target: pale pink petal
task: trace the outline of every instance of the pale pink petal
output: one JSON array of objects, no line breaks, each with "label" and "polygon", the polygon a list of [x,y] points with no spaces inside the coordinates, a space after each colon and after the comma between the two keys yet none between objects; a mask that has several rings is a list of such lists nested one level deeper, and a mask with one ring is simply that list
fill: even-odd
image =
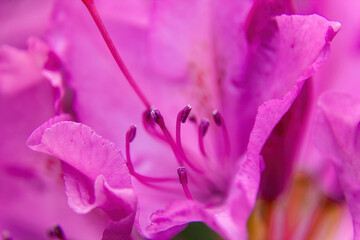
[{"label": "pale pink petal", "polygon": [[[267,78],[264,78],[263,86],[259,90],[267,91],[267,94],[275,96],[281,96],[283,91],[292,84],[295,84],[282,98],[270,100],[259,107],[253,130],[250,136],[246,160],[240,163],[240,168],[235,179],[235,183],[229,197],[233,207],[232,214],[233,218],[238,222],[245,224],[255,202],[260,181],[260,170],[259,166],[260,156],[263,147],[274,128],[290,108],[300,92],[305,81],[319,66],[323,62],[328,50],[328,45],[335,31],[331,26],[338,27],[337,23],[331,23],[324,19],[318,16],[289,16],[283,15],[275,18],[278,25],[279,32],[284,34],[279,36],[281,40],[277,61],[285,65],[279,64],[273,66],[272,71],[267,72]],[[273,85],[269,85],[265,83],[274,77],[278,80],[273,79]],[[237,209],[240,204],[242,208],[241,212]],[[314,39],[314,32],[319,34]],[[251,73],[258,76],[259,72],[255,72]],[[272,179],[264,179],[270,183]],[[261,70],[266,71],[266,67]],[[267,90],[262,89],[267,86]]]},{"label": "pale pink petal", "polygon": [[309,1],[294,1],[298,6],[299,12],[302,14],[319,14],[329,19],[335,19],[343,24],[341,32],[333,43],[332,46],[332,52],[325,66],[321,69],[316,77],[317,77],[318,86],[317,86],[319,94],[327,90],[332,89],[350,93],[355,95],[360,87],[358,79],[359,73],[359,68],[357,67],[360,63],[360,18],[358,11],[360,8],[360,2],[355,0],[346,0],[342,2],[334,0],[313,0]]},{"label": "pale pink petal", "polygon": [[256,39],[249,43],[249,48],[247,54],[247,60],[242,74],[233,80],[236,87],[230,88],[228,94],[224,96],[226,115],[228,119],[237,119],[238,121],[230,122],[229,127],[232,131],[231,136],[238,141],[238,149],[245,149],[247,144],[247,140],[254,123],[257,109],[264,101],[275,98],[279,98],[285,95],[298,81],[305,80],[316,71],[327,55],[329,43],[334,35],[339,29],[339,23],[329,21],[317,15],[305,16],[289,15],[281,15],[269,19],[270,23],[259,34]]},{"label": "pale pink petal", "polygon": [[360,111],[360,100],[347,94],[336,92],[327,92],[320,97],[319,106],[317,132],[317,145],[322,151],[324,155],[331,159],[334,165],[342,188],[345,194],[353,220],[354,228],[354,239],[360,239],[360,206],[359,202],[360,192],[360,163],[359,158],[360,150],[359,145],[360,137],[359,133]]},{"label": "pale pink petal", "polygon": [[132,213],[136,204],[136,200],[131,186],[129,173],[124,160],[121,154],[112,143],[102,138],[87,126],[72,122],[61,122],[51,125],[47,122],[45,124],[48,128],[40,127],[29,137],[28,144],[31,149],[49,154],[61,159],[64,163],[63,167],[66,190],[69,200],[69,205],[76,211],[80,213],[85,213],[97,207],[102,208],[115,221],[125,217]]},{"label": "pale pink petal", "polygon": [[[358,94],[358,90],[360,87],[360,81],[357,80],[360,73],[359,67],[360,61],[360,18],[358,11],[360,8],[360,2],[355,0],[335,1],[337,0],[317,0],[303,1],[294,1],[300,14],[319,14],[329,19],[333,19],[341,22],[342,28],[340,33],[332,44],[332,50],[327,62],[319,71],[315,77],[315,85],[314,89],[317,96],[330,89],[347,92],[354,95]],[[341,199],[344,197],[337,181],[336,174],[331,162],[323,158],[316,148],[313,145],[313,130],[311,130],[307,141],[310,145],[303,149],[303,155],[302,159],[304,163],[301,168],[318,180],[328,196],[335,199]]]}]

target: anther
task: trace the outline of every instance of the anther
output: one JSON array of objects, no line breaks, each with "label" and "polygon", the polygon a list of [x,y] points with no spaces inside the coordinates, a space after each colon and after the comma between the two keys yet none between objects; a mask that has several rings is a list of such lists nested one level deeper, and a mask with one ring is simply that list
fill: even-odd
[{"label": "anther", "polygon": [[161,128],[161,124],[162,125],[164,124],[164,120],[163,117],[158,109],[154,108],[156,109],[152,109],[152,112],[151,110],[150,114],[154,122],[157,123]]},{"label": "anther", "polygon": [[163,117],[158,109],[154,108],[150,113],[151,116],[154,122],[158,124],[162,131],[175,156],[180,166],[183,166],[183,159],[184,157],[181,151],[178,147],[170,133],[168,129],[166,128],[165,123]]},{"label": "anther", "polygon": [[132,163],[130,155],[130,141],[131,143],[134,139],[136,135],[136,126],[134,125],[132,126],[130,126],[130,127],[126,134],[126,155],[127,161],[126,163],[128,167],[130,174],[132,174],[134,173],[134,169]]},{"label": "anther", "polygon": [[181,184],[186,184],[188,183],[187,172],[185,168],[183,167],[181,167],[177,169],[178,177],[179,175],[179,180]]},{"label": "anther", "polygon": [[129,137],[129,142],[132,142],[134,139],[136,135],[136,127],[134,124],[133,127],[132,125],[128,131]]},{"label": "anther", "polygon": [[203,138],[205,136],[209,127],[210,123],[208,119],[202,119],[199,126],[199,132]]},{"label": "anther", "polygon": [[151,112],[153,109],[154,108],[149,108],[145,111],[144,112],[142,117],[143,125],[144,127],[147,132],[151,135],[161,140],[166,142],[167,141],[165,137],[160,133],[157,130],[154,126],[155,126],[155,122],[153,120],[151,116]]},{"label": "anther", "polygon": [[187,119],[188,118],[192,108],[190,107],[192,106],[188,105],[181,111],[180,119],[182,123],[185,123]]},{"label": "anther", "polygon": [[185,123],[191,111],[191,106],[189,105],[187,105],[183,110],[178,113],[176,124],[176,141],[178,146],[182,151],[181,136],[180,137],[181,130],[181,123]]},{"label": "anther", "polygon": [[215,122],[217,126],[221,126],[222,122],[222,121],[221,117],[222,118],[218,110],[214,110],[212,114],[213,114],[214,122]]},{"label": "anther", "polygon": [[202,119],[199,125],[198,131],[198,135],[199,147],[201,152],[204,157],[208,156],[207,155],[205,151],[204,145],[204,141],[203,139],[206,134],[209,127],[210,123],[208,119]]},{"label": "anther", "polygon": [[196,124],[197,122],[196,116],[194,114],[190,114],[189,116],[189,120],[192,122]]},{"label": "anther", "polygon": [[59,225],[55,225],[48,233],[49,237],[58,239],[59,240],[64,240],[66,239],[64,234],[60,226]]},{"label": "anther", "polygon": [[193,200],[193,199],[189,190],[188,185],[188,180],[186,168],[182,167],[179,167],[177,170],[177,171],[179,178],[180,184],[182,185],[183,189],[183,190],[185,194],[188,199]]}]

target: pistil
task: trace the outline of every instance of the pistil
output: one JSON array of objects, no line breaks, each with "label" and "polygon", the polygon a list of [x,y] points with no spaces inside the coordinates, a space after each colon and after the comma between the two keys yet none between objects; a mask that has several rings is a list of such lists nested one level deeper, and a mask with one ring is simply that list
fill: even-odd
[{"label": "pistil", "polygon": [[147,109],[149,109],[151,105],[139,87],[120,56],[102,20],[98,12],[93,0],[82,0],[92,17],[102,36],[114,59],[130,85],[141,100]]}]

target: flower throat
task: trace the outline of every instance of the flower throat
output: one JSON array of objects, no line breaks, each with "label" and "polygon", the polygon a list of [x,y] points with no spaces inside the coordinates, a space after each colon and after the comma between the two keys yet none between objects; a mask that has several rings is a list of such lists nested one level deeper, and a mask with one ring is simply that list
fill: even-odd
[{"label": "flower throat", "polygon": [[[158,109],[153,107],[131,74],[121,58],[102,21],[93,0],[82,0],[90,13],[105,42],[118,66],[133,90],[139,98],[146,109],[142,119],[145,130],[152,136],[165,142],[169,145],[177,161],[178,165],[177,173],[185,195],[187,198],[192,200],[193,198],[188,187],[188,173],[187,168],[197,175],[205,177],[207,183],[214,187],[213,179],[206,177],[206,171],[196,164],[189,160],[182,145],[181,138],[181,124],[184,124],[188,119],[197,124],[195,116],[191,114],[191,106],[187,105],[178,113],[176,121],[176,138],[174,139],[166,126],[163,116]],[[130,174],[140,182],[150,187],[159,188],[158,183],[178,181],[172,178],[162,178],[145,176],[136,172],[132,163],[130,153],[130,144],[134,139],[136,135],[136,126],[132,125],[126,133],[126,162]],[[215,125],[221,128],[224,141],[224,158],[228,159],[230,156],[230,141],[228,131],[224,119],[218,110],[214,110],[212,114]],[[210,121],[205,118],[200,121],[198,128],[198,139],[199,149],[204,159],[209,158],[204,146],[204,138],[210,126]],[[161,131],[160,133],[155,126],[157,124]],[[221,165],[224,163],[218,163]]]}]

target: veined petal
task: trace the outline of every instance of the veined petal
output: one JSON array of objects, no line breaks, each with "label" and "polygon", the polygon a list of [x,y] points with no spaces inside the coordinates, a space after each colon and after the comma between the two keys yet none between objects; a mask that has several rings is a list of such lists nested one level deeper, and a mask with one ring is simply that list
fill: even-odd
[{"label": "veined petal", "polygon": [[64,164],[63,167],[65,184],[70,206],[76,211],[80,213],[85,213],[97,207],[101,208],[108,213],[112,220],[117,221],[133,213],[136,203],[136,199],[132,189],[129,173],[124,160],[119,150],[109,141],[104,139],[98,135],[91,129],[85,125],[72,122],[62,122],[54,123],[54,119],[51,119],[40,127],[28,138],[28,146],[34,150],[52,155],[62,160]]},{"label": "veined petal", "polygon": [[[248,51],[246,57],[247,61],[242,74],[232,78],[234,86],[228,89],[228,94],[224,95],[226,118],[231,119],[239,119],[230,124],[229,128],[234,130],[229,135],[238,142],[238,154],[244,153],[247,143],[248,137],[254,124],[257,108],[264,102],[270,99],[279,98],[283,97],[298,82],[306,79],[314,73],[325,59],[328,53],[329,44],[335,33],[339,30],[340,24],[336,22],[331,22],[317,15],[306,16],[294,15],[283,15],[273,17],[268,19],[271,23],[263,27],[256,41],[249,42]],[[241,111],[241,118],[237,115]]]}]

